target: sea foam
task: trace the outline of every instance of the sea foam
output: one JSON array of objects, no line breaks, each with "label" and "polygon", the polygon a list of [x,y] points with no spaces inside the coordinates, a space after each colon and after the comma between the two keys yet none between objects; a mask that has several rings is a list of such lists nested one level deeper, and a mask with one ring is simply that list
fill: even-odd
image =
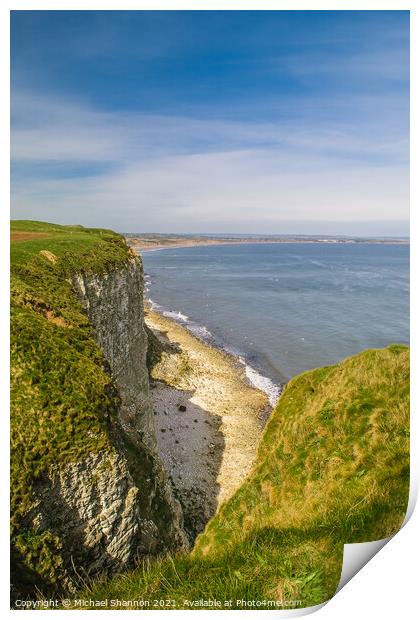
[{"label": "sea foam", "polygon": [[162,311],[164,312],[162,314],[166,317],[173,319],[177,321],[180,321],[184,323],[188,321],[189,317],[182,313],[178,311],[173,311],[167,310],[169,311]]},{"label": "sea foam", "polygon": [[211,341],[212,339],[212,335],[210,331],[204,326],[196,324],[197,323],[190,322],[186,327],[192,334],[203,340],[207,341]]},{"label": "sea foam", "polygon": [[163,310],[161,306],[155,302],[149,297],[148,302],[152,310],[159,312],[164,316],[173,320],[181,324],[191,333],[198,338],[218,348],[235,357],[244,367],[246,377],[251,385],[267,394],[271,406],[274,407],[281,393],[281,389],[271,381],[271,379],[261,374],[246,361],[244,357],[224,346],[216,345],[213,335],[205,326],[198,324],[193,321],[186,315],[179,311],[173,310]]},{"label": "sea foam", "polygon": [[245,373],[247,378],[251,385],[267,394],[271,407],[275,406],[282,390],[267,377],[259,373],[256,369],[249,365],[243,357],[238,356],[239,361],[245,366]]}]

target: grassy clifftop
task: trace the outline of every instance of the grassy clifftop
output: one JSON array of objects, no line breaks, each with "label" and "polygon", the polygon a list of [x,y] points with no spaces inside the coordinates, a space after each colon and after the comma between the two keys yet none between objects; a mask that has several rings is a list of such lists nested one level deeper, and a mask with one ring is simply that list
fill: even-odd
[{"label": "grassy clifftop", "polygon": [[[108,582],[96,583],[89,594],[98,599],[170,599],[179,608],[188,607],[191,600],[198,600],[197,608],[207,607],[200,599],[233,599],[232,608],[243,608],[236,600],[276,601],[280,604],[306,606],[318,604],[333,595],[340,579],[343,543],[371,541],[389,536],[399,528],[404,518],[409,493],[409,350],[406,346],[394,345],[382,350],[368,350],[337,365],[307,372],[293,379],[287,386],[274,411],[262,437],[255,466],[245,483],[209,523],[204,533],[198,538],[192,554],[170,557]],[[272,602],[258,608],[273,608]]]},{"label": "grassy clifftop", "polygon": [[24,527],[25,516],[33,503],[32,487],[51,464],[74,461],[84,454],[109,447],[105,422],[116,414],[117,397],[102,354],[94,339],[88,319],[72,289],[70,278],[77,271],[101,273],[123,265],[129,259],[129,251],[122,237],[110,231],[15,220],[11,225],[11,490],[12,542],[16,553],[24,558],[28,569],[33,568],[51,580],[60,569],[55,565],[58,540],[46,531],[39,536]]}]

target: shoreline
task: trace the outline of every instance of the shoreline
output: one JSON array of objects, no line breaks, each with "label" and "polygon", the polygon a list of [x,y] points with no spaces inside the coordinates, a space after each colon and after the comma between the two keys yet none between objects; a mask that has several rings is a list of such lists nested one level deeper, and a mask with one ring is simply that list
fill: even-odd
[{"label": "shoreline", "polygon": [[188,240],[165,244],[159,243],[145,243],[133,241],[133,238],[124,236],[128,245],[138,252],[147,252],[168,249],[179,249],[189,247],[207,247],[225,245],[234,246],[243,245],[285,245],[289,244],[298,245],[304,244],[329,245],[410,245],[410,240],[396,240],[398,239],[382,240],[368,239],[360,241],[350,240],[318,239],[299,239],[269,240],[263,239],[237,240]]},{"label": "shoreline", "polygon": [[144,303],[145,307],[158,314],[173,321],[185,329],[191,334],[211,347],[224,353],[231,357],[234,362],[243,368],[249,383],[254,387],[261,390],[267,394],[272,408],[275,406],[288,379],[278,383],[271,379],[249,363],[244,352],[236,351],[230,349],[228,343],[219,341],[214,336],[203,323],[198,323],[179,310],[165,308],[153,300],[149,295],[151,284],[151,276],[145,272],[144,277]]},{"label": "shoreline", "polygon": [[214,347],[194,335],[177,322],[145,306],[145,322],[151,332],[151,396],[153,404],[158,450],[175,492],[183,507],[186,527],[191,543],[222,503],[231,497],[248,474],[255,460],[259,437],[272,410],[267,394],[249,383],[244,365],[232,355]]}]

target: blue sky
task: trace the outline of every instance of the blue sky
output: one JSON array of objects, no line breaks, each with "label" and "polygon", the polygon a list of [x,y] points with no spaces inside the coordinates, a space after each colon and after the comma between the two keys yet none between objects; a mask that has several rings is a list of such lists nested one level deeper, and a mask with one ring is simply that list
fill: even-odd
[{"label": "blue sky", "polygon": [[122,231],[288,233],[392,235],[408,235],[409,73],[409,12],[400,11],[136,11],[14,11],[11,20],[12,118],[12,217],[109,227]]}]

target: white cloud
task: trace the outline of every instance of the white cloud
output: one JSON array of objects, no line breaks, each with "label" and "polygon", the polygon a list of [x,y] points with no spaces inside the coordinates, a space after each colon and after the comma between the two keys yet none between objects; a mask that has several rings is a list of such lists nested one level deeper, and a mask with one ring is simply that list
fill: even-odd
[{"label": "white cloud", "polygon": [[[12,148],[15,172],[12,188],[12,216],[116,227],[120,230],[201,230],[227,225],[243,231],[264,226],[264,222],[277,223],[281,233],[281,223],[290,220],[303,221],[408,220],[408,172],[406,164],[407,145],[398,123],[387,132],[383,132],[383,119],[378,118],[367,126],[320,122],[312,124],[290,119],[260,123],[242,122],[98,111],[80,102],[69,105],[60,101],[16,94],[13,101],[14,118]],[[74,166],[85,166],[84,172],[64,179],[57,163],[67,172]],[[103,170],[92,170],[93,165],[105,166]]]}]

